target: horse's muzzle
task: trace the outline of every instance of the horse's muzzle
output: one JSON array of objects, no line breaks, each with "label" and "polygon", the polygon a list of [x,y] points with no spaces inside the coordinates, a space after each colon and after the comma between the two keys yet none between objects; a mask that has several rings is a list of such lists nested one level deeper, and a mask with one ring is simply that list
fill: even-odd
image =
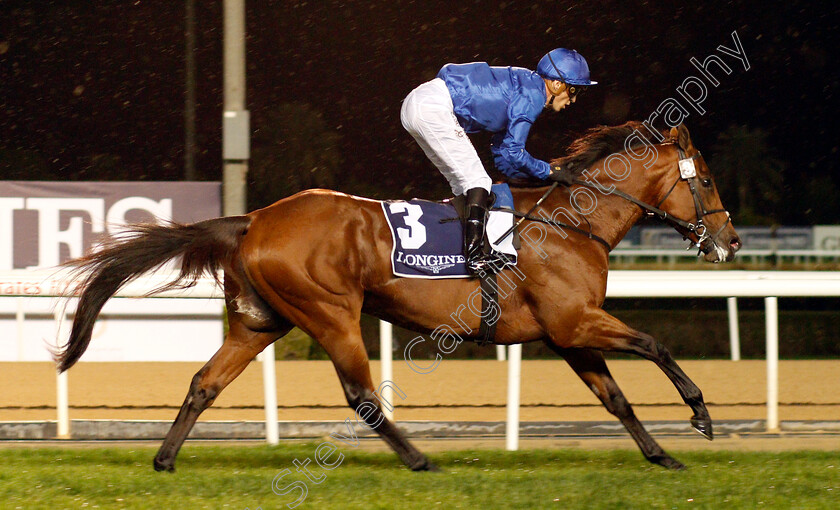
[{"label": "horse's muzzle", "polygon": [[733,234],[729,241],[728,245],[720,246],[716,240],[710,240],[710,246],[703,249],[704,255],[704,260],[708,262],[717,263],[731,262],[734,258],[737,251],[741,249],[742,245],[740,238],[737,235]]}]

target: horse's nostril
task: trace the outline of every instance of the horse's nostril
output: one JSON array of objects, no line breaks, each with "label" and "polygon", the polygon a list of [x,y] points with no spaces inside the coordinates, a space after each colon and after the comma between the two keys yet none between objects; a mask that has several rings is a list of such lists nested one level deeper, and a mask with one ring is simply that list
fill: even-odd
[{"label": "horse's nostril", "polygon": [[736,236],[731,239],[729,244],[733,251],[736,251],[740,249],[742,245],[740,239]]}]

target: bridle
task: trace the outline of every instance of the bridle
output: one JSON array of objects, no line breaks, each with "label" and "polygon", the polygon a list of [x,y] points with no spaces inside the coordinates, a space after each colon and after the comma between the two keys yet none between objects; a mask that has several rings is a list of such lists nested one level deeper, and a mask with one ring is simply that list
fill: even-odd
[{"label": "bridle", "polygon": [[[678,150],[679,158],[678,162],[679,176],[664,197],[654,206],[641,201],[617,189],[608,190],[599,184],[578,179],[574,179],[572,183],[597,190],[603,193],[617,196],[636,204],[646,211],[647,216],[659,218],[684,234],[684,239],[688,239],[688,235],[694,234],[698,241],[690,241],[689,249],[694,246],[704,253],[710,253],[716,244],[717,238],[731,221],[730,213],[724,209],[707,210],[697,188],[697,174],[695,161],[701,156],[699,151],[691,157],[686,157],[683,148],[676,144]],[[695,208],[696,219],[694,223],[678,218],[659,208],[667,199],[681,181],[686,181],[691,192]],[[717,213],[723,213],[727,214],[727,219],[717,232],[710,234],[704,221],[705,217]]]},{"label": "bridle", "polygon": [[[678,144],[677,147],[680,159],[678,163],[680,171],[680,177],[656,206],[661,205],[669,196],[680,180],[685,180],[688,184],[694,202],[697,221],[696,225],[690,225],[685,229],[697,236],[698,240],[694,245],[702,250],[701,245],[706,241],[710,240],[714,246],[718,237],[731,221],[731,217],[729,212],[722,208],[719,209],[707,210],[704,204],[697,188],[697,176],[695,160],[701,155],[699,151],[690,158],[686,158],[684,151]],[[709,236],[704,220],[705,217],[717,213],[726,213],[727,219],[717,232]]]},{"label": "bridle", "polygon": [[[617,196],[641,207],[647,216],[661,219],[683,234],[690,243],[687,249],[698,248],[700,252],[708,254],[717,246],[717,238],[731,221],[730,213],[724,209],[707,210],[697,188],[696,160],[701,156],[699,151],[691,157],[686,157],[684,150],[675,142],[671,142],[677,146],[679,157],[678,164],[679,176],[664,197],[654,206],[646,203],[616,188],[611,190],[602,186],[598,183],[575,178],[573,184],[593,189],[605,194]],[[660,208],[681,181],[687,181],[694,202],[696,219],[693,223],[674,216]],[[511,233],[526,219],[573,230],[588,236],[606,246],[609,252],[611,247],[605,240],[591,232],[591,224],[589,232],[573,226],[531,215],[559,185],[556,181],[552,185],[527,213],[514,213],[519,219],[507,232],[497,239],[496,245]],[[704,220],[706,216],[718,213],[726,213],[727,219],[717,232],[710,234]],[[687,237],[692,234],[697,237],[697,241],[692,241]]]}]

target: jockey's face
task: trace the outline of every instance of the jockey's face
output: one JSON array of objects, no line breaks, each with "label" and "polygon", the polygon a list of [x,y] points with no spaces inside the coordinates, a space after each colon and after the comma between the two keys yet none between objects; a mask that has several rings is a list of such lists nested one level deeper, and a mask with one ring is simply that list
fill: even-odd
[{"label": "jockey's face", "polygon": [[[569,91],[569,85],[566,84],[557,80],[547,81],[547,102],[546,107],[558,112],[570,104],[576,102],[576,98],[573,94],[570,98]],[[551,94],[554,90],[555,94]]]}]

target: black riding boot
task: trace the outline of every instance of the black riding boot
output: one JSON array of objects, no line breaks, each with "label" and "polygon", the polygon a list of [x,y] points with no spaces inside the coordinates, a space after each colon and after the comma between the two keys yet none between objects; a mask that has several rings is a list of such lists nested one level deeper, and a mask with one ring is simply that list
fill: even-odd
[{"label": "black riding boot", "polygon": [[488,191],[482,188],[472,188],[466,192],[466,220],[464,228],[464,251],[467,267],[472,273],[476,273],[485,267],[488,262],[483,249],[483,243],[489,195]]}]

